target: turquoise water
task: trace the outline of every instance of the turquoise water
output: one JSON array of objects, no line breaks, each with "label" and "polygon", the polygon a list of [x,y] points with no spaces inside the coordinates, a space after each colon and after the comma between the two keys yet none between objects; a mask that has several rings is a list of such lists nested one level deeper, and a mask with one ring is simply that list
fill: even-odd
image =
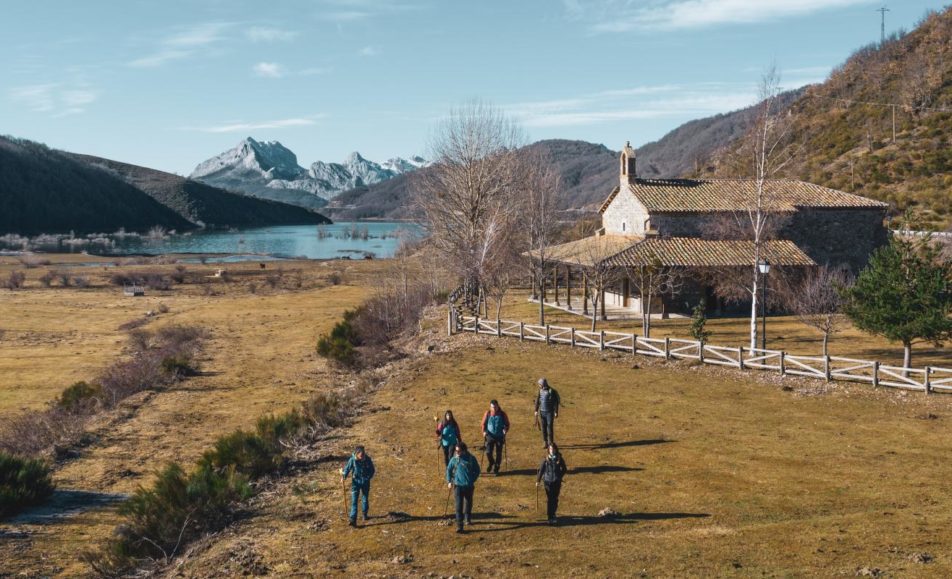
[{"label": "turquoise water", "polygon": [[413,239],[421,234],[420,226],[409,223],[385,222],[340,222],[329,225],[279,226],[223,231],[205,231],[149,237],[145,236],[116,234],[97,236],[88,244],[83,240],[45,237],[42,241],[37,238],[35,249],[42,251],[59,251],[70,252],[87,251],[92,254],[121,255],[142,254],[149,255],[201,253],[227,254],[230,261],[263,257],[285,258],[333,259],[347,256],[355,259],[370,256],[380,258],[391,257],[404,240]]}]

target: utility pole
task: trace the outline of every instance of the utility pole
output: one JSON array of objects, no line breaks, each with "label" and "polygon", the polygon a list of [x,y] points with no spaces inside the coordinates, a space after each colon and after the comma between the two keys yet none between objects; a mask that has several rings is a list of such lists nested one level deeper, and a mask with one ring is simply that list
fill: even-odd
[{"label": "utility pole", "polygon": [[881,47],[885,41],[885,13],[890,11],[885,5],[879,9],[875,10],[881,13]]}]

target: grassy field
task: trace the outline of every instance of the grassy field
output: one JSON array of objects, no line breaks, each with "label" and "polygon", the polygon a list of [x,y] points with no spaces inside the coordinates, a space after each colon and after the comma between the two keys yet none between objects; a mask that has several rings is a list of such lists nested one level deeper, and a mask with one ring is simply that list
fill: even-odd
[{"label": "grassy field", "polygon": [[[344,310],[359,304],[368,294],[373,274],[386,266],[385,262],[287,262],[261,270],[257,263],[226,266],[232,281],[208,278],[222,265],[188,265],[192,282],[137,298],[123,297],[121,289],[107,283],[115,272],[154,271],[172,273],[174,264],[153,264],[82,268],[93,284],[89,289],[42,287],[35,281],[47,268],[28,269],[27,287],[21,291],[0,291],[0,329],[4,330],[0,348],[0,415],[43,406],[73,381],[94,379],[98,371],[122,354],[127,339],[119,327],[165,305],[169,312],[150,317],[146,329],[168,324],[198,325],[212,334],[202,360],[202,374],[165,391],[137,395],[121,406],[118,420],[107,421],[94,432],[94,442],[57,469],[54,480],[62,490],[89,492],[90,503],[130,492],[170,460],[193,461],[220,435],[252,424],[262,414],[289,409],[316,391],[333,387],[324,362],[313,353],[317,338],[339,320]],[[28,533],[25,542],[0,541],[0,571],[16,570],[45,574],[71,575],[86,570],[76,557],[91,539],[107,537],[118,521],[112,510],[94,510],[46,524],[14,524],[6,528]],[[281,281],[272,289],[265,279],[281,268]],[[15,265],[9,258],[0,267],[0,276]],[[329,280],[337,275],[343,283],[334,286]]]},{"label": "grassy field", "polygon": [[[772,378],[709,367],[467,335],[446,338],[440,311],[408,348],[417,354],[382,372],[391,378],[372,396],[356,425],[329,441],[330,458],[269,484],[232,526],[193,549],[168,574],[192,578],[246,574],[412,576],[674,576],[697,575],[776,576],[851,575],[864,568],[902,576],[948,576],[952,571],[952,538],[944,530],[952,521],[952,463],[952,397],[872,390],[870,386]],[[166,304],[168,311],[150,318],[146,328],[167,324],[197,324],[212,332],[200,375],[165,391],[137,395],[95,430],[92,443],[56,470],[60,504],[51,514],[0,523],[0,573],[71,576],[89,572],[77,555],[111,533],[119,520],[108,502],[144,483],[168,460],[192,461],[219,435],[251,424],[263,413],[290,408],[314,392],[338,386],[339,376],[313,353],[316,338],[370,293],[385,262],[283,263],[281,279],[274,289],[265,279],[278,266],[228,265],[232,282],[208,278],[218,266],[188,265],[193,281],[139,298],[126,298],[107,281],[115,269],[96,266],[91,289],[38,287],[43,268],[29,270],[26,290],[0,293],[0,414],[42,406],[73,380],[90,378],[124,351],[125,335],[118,327]],[[450,407],[460,420],[465,440],[478,446],[478,422],[490,398],[498,398],[513,420],[508,472],[480,479],[476,495],[476,520],[469,534],[457,537],[442,517],[447,495],[432,437],[433,417]],[[534,471],[542,457],[541,439],[532,426],[531,404],[536,378],[545,374],[567,401],[556,430],[571,471],[563,492],[563,526],[549,529],[535,509]],[[342,489],[335,471],[355,443],[365,443],[378,466],[369,525],[353,531],[341,515]],[[809,330],[789,320],[770,320],[774,335],[814,352]],[[744,320],[714,320],[714,341],[743,343]],[[891,348],[888,344],[858,336],[834,341],[857,356]],[[532,320],[537,307],[514,294],[502,315]],[[686,335],[685,321],[667,320],[657,326],[658,335]],[[119,271],[173,271],[174,264],[128,264]],[[553,311],[549,323],[585,320]],[[0,277],[18,264],[0,260]],[[606,507],[620,513],[612,519],[597,516]],[[638,322],[610,322],[631,332]]]},{"label": "grassy field", "polygon": [[[682,364],[647,362],[625,356],[459,335],[450,342],[457,347],[418,361],[378,392],[369,407],[374,411],[354,426],[325,466],[278,484],[249,516],[177,570],[185,576],[247,572],[249,561],[276,574],[454,576],[777,576],[852,575],[864,567],[902,576],[946,576],[952,572],[952,536],[943,531],[952,521],[950,438],[952,399],[838,386],[818,388],[815,383],[786,379],[783,387],[755,381],[738,373]],[[513,420],[509,470],[497,477],[483,476],[477,486],[474,523],[467,535],[456,536],[442,518],[447,495],[431,433],[434,416],[451,407],[460,421],[464,438],[476,446],[479,420],[490,398],[498,398]],[[534,473],[542,457],[541,440],[531,421],[531,403],[537,377],[546,375],[567,401],[556,428],[570,471],[563,493],[562,526],[546,527],[535,505]],[[363,529],[349,529],[342,514],[342,491],[335,468],[355,443],[366,444],[379,469],[372,496],[372,519]],[[606,507],[620,513],[612,519],[597,516]]]}]

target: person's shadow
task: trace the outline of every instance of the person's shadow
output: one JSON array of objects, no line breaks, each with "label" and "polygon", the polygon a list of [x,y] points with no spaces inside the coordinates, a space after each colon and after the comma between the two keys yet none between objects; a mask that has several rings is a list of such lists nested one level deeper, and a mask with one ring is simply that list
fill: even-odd
[{"label": "person's shadow", "polygon": [[[663,512],[661,513],[638,513],[620,514],[612,516],[559,516],[557,526],[568,527],[598,525],[625,525],[636,524],[641,521],[651,521],[696,518],[707,518],[712,515],[705,513],[697,513]],[[506,531],[536,527],[548,527],[552,525],[545,521],[529,521],[527,522],[516,522],[509,524],[505,523],[489,528],[473,529],[473,533]]]},{"label": "person's shadow", "polygon": [[611,449],[635,447],[671,443],[676,441],[668,439],[644,439],[642,440],[620,441],[613,441],[596,444],[574,444],[561,446],[562,449],[591,450]]}]

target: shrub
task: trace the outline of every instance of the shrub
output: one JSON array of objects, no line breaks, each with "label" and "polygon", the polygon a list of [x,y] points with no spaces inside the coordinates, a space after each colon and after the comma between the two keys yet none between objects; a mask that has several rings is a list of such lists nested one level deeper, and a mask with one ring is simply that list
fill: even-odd
[{"label": "shrub", "polygon": [[43,287],[50,288],[54,279],[54,274],[52,271],[48,271],[37,279]]},{"label": "shrub", "polygon": [[191,360],[189,356],[183,355],[164,357],[161,362],[162,370],[170,377],[174,380],[178,380],[185,377],[191,376],[196,374],[196,370],[191,365]]},{"label": "shrub", "polygon": [[86,288],[90,286],[89,278],[85,276],[76,276],[72,279],[77,288]]},{"label": "shrub", "polygon": [[184,284],[186,277],[186,267],[183,265],[177,265],[174,272],[170,276],[173,282],[180,284]]},{"label": "shrub", "polygon": [[168,278],[158,273],[147,273],[144,277],[144,283],[149,289],[159,291],[165,291],[171,289],[171,283]]},{"label": "shrub", "polygon": [[54,487],[48,465],[44,461],[16,457],[0,452],[0,518],[7,516],[25,507],[41,503],[52,494]]},{"label": "shrub", "polygon": [[330,284],[335,286],[343,283],[343,278],[340,272],[334,271],[326,278]]},{"label": "shrub", "polygon": [[305,419],[320,430],[336,427],[343,425],[348,414],[349,405],[343,396],[336,393],[320,393],[313,396],[304,403],[302,411]]},{"label": "shrub", "polygon": [[71,283],[72,279],[70,273],[62,271],[58,271],[53,275],[58,279],[61,286],[64,287],[69,287]]},{"label": "shrub", "polygon": [[163,314],[167,313],[171,310],[170,309],[166,304],[162,303],[161,302],[157,308],[158,313]]},{"label": "shrub", "polygon": [[102,388],[97,384],[90,384],[84,381],[79,381],[63,390],[57,403],[62,408],[68,412],[73,413],[88,413],[99,401],[99,399],[102,395]]},{"label": "shrub", "polygon": [[200,462],[200,466],[214,469],[219,472],[235,471],[251,478],[255,478],[276,470],[282,460],[280,454],[276,454],[262,438],[253,433],[239,430],[217,439],[213,449],[206,452]]},{"label": "shrub", "polygon": [[110,283],[117,286],[121,286],[136,285],[140,283],[141,279],[135,275],[118,272],[111,275],[110,279]]},{"label": "shrub", "polygon": [[265,281],[270,288],[273,289],[277,288],[281,282],[284,273],[279,270],[275,273],[270,274],[265,277]]},{"label": "shrub", "polygon": [[277,454],[283,453],[286,444],[291,440],[297,438],[304,428],[304,419],[299,412],[293,411],[282,415],[269,415],[260,417],[256,425],[256,433],[272,451]]},{"label": "shrub", "polygon": [[355,367],[358,362],[357,352],[355,346],[361,345],[361,340],[354,326],[353,321],[358,318],[359,310],[349,310],[344,313],[344,319],[336,324],[329,334],[320,338],[317,345],[317,351],[319,355],[337,362],[347,367]]},{"label": "shrub", "polygon": [[8,278],[3,282],[3,286],[12,291],[23,287],[26,277],[22,271],[15,270],[10,272]]},{"label": "shrub", "polygon": [[81,558],[100,573],[106,575],[117,575],[131,568],[143,558],[168,562],[176,554],[177,548],[206,532],[221,528],[229,521],[234,505],[252,495],[247,479],[231,470],[221,472],[203,466],[188,475],[179,465],[172,463],[161,472],[150,488],[141,487],[119,509],[120,514],[126,517],[128,522],[117,530],[117,534],[101,553],[84,553]]}]

